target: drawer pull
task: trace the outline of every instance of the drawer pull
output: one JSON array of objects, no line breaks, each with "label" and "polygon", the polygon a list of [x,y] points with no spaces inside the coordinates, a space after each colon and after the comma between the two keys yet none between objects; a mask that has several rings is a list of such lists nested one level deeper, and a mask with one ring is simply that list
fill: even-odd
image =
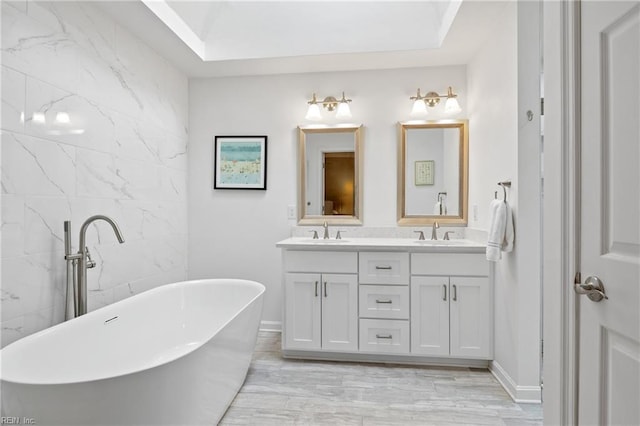
[{"label": "drawer pull", "polygon": [[315,281],[315,297],[318,297],[318,281]]},{"label": "drawer pull", "polygon": [[376,338],[381,339],[391,339],[394,337],[390,334],[383,335],[381,334],[376,334]]},{"label": "drawer pull", "polygon": [[392,304],[392,300],[388,299],[384,300],[376,299],[376,303],[381,304]]},{"label": "drawer pull", "polygon": [[453,301],[457,301],[457,287],[454,283],[453,288]]},{"label": "drawer pull", "polygon": [[446,301],[447,299],[447,288],[446,284],[443,284],[443,299],[441,300]]},{"label": "drawer pull", "polygon": [[327,295],[327,283],[325,280],[324,285],[324,296],[326,299]]},{"label": "drawer pull", "polygon": [[392,266],[375,266],[376,270],[391,270],[392,268]]}]

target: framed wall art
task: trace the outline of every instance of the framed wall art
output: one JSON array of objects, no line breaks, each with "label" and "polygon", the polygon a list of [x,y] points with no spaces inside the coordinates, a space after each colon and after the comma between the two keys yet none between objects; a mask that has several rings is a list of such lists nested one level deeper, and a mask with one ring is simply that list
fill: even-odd
[{"label": "framed wall art", "polygon": [[415,161],[415,186],[428,185],[434,185],[434,160],[426,160],[424,161]]},{"label": "framed wall art", "polygon": [[267,136],[215,136],[214,147],[214,189],[243,189],[266,190],[267,172]]}]

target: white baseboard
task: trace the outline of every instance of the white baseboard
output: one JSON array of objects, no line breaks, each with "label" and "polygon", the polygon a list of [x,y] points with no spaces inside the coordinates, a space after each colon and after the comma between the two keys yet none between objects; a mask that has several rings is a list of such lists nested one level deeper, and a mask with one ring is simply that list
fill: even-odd
[{"label": "white baseboard", "polygon": [[503,387],[514,401],[517,403],[541,403],[542,390],[540,386],[518,386],[504,369],[495,361],[491,361],[489,365],[489,370]]},{"label": "white baseboard", "polygon": [[261,321],[259,329],[260,331],[275,332],[282,332],[282,322],[280,321]]}]

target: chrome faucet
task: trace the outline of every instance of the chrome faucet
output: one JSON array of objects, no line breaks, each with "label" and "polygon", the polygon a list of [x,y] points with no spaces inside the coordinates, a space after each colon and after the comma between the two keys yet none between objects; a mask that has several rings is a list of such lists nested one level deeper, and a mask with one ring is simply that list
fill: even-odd
[{"label": "chrome faucet", "polygon": [[434,221],[433,225],[432,226],[432,231],[431,240],[437,240],[437,231],[436,231],[439,227],[439,225],[437,221]]},{"label": "chrome faucet", "polygon": [[329,232],[329,227],[327,221],[324,221],[323,225],[322,225],[324,229],[323,238],[324,239],[330,239]]},{"label": "chrome faucet", "polygon": [[124,239],[118,226],[111,218],[103,215],[95,215],[88,218],[81,227],[79,237],[79,251],[75,254],[71,254],[71,245],[70,238],[71,228],[70,221],[65,221],[64,225],[65,233],[65,258],[67,261],[67,295],[69,298],[70,288],[73,288],[74,300],[74,316],[76,317],[87,313],[87,269],[95,267],[95,263],[91,258],[86,242],[86,232],[90,224],[97,220],[103,220],[110,224],[119,242],[124,244]]}]

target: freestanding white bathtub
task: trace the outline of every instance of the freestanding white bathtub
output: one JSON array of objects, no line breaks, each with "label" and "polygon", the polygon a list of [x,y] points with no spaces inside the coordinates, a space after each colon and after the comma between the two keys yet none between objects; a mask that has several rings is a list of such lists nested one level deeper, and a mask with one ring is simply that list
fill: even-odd
[{"label": "freestanding white bathtub", "polygon": [[22,339],[1,350],[2,417],[17,418],[22,423],[73,425],[191,425],[214,424],[218,422],[244,382],[255,346],[265,287],[257,282],[228,279],[213,279],[181,282],[162,286],[92,312]]}]

